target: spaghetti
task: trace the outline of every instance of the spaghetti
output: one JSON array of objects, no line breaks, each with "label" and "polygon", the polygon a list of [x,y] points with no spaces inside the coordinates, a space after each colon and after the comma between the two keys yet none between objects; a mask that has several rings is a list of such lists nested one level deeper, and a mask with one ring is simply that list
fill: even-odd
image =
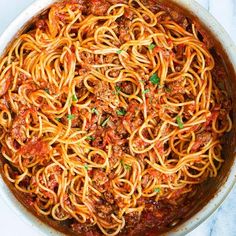
[{"label": "spaghetti", "polygon": [[[39,18],[31,28],[16,39],[0,62],[0,122],[1,134],[0,138],[4,173],[6,177],[20,193],[25,194],[27,203],[39,214],[49,217],[57,221],[68,221],[76,232],[81,233],[93,231],[96,226],[103,235],[116,235],[134,228],[146,214],[146,219],[153,219],[160,224],[171,224],[162,206],[166,204],[177,206],[182,199],[195,192],[195,186],[212,177],[216,177],[222,162],[220,137],[231,130],[232,124],[229,114],[231,106],[226,90],[218,83],[222,74],[214,73],[216,67],[213,56],[209,51],[206,43],[199,39],[199,33],[195,25],[185,18],[150,1],[140,1],[73,0],[56,3],[44,14]],[[221,85],[225,82],[221,78]]]}]

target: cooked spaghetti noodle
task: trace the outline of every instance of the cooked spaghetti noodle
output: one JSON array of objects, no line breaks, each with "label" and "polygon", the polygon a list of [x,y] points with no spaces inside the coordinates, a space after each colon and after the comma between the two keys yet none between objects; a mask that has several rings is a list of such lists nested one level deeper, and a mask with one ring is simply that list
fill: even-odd
[{"label": "cooked spaghetti noodle", "polygon": [[57,221],[68,221],[77,233],[89,232],[98,227],[103,235],[115,235],[133,228],[145,216],[163,224],[171,223],[162,205],[169,204],[175,206],[189,194],[194,194],[196,186],[211,177],[216,177],[222,162],[220,137],[231,130],[232,124],[229,114],[231,107],[230,101],[224,87],[219,85],[218,80],[224,85],[224,81],[219,73],[214,73],[215,63],[206,43],[199,39],[199,33],[195,25],[185,18],[149,1],[132,0],[128,1],[85,0],[57,2],[31,26],[30,30],[18,37],[12,44],[0,62],[0,105],[1,149],[5,175],[18,191],[26,196],[26,201],[38,214],[47,216]]}]

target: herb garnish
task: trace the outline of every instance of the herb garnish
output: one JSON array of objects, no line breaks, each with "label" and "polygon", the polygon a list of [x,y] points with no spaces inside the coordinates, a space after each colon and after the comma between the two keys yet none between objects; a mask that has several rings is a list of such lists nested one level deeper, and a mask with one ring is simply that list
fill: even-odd
[{"label": "herb garnish", "polygon": [[96,114],[97,116],[99,113],[95,107],[91,109],[91,112]]},{"label": "herb garnish", "polygon": [[150,78],[151,83],[155,85],[159,84],[160,83],[160,79],[155,72]]},{"label": "herb garnish", "polygon": [[84,167],[87,171],[89,167],[88,168],[88,164],[85,164]]},{"label": "herb garnish", "polygon": [[75,117],[75,115],[73,114],[68,114],[67,119],[69,120],[73,120]]},{"label": "herb garnish", "polygon": [[154,192],[159,193],[160,193],[161,189],[158,187],[154,189]]},{"label": "herb garnish", "polygon": [[124,166],[127,171],[130,171],[131,170],[131,166],[127,164],[124,165]]},{"label": "herb garnish", "polygon": [[87,139],[85,140],[94,141],[95,139],[95,137],[91,136],[89,136],[85,138]]},{"label": "herb garnish", "polygon": [[153,50],[156,46],[155,44],[151,43],[148,47],[149,50]]},{"label": "herb garnish", "polygon": [[126,110],[123,108],[122,107],[119,111],[118,109],[116,113],[118,114],[116,115],[123,116],[126,114]]},{"label": "herb garnish", "polygon": [[117,86],[115,86],[116,94],[119,94],[121,90],[121,87]]},{"label": "herb garnish", "polygon": [[176,118],[178,126],[181,130],[182,129],[185,127],[183,127],[183,123],[180,116],[177,116]]},{"label": "herb garnish", "polygon": [[72,99],[72,101],[77,102],[78,100],[75,94],[73,94]]},{"label": "herb garnish", "polygon": [[116,54],[117,52],[117,54],[121,54],[123,50],[117,50]]},{"label": "herb garnish", "polygon": [[145,94],[151,91],[148,89],[145,90],[141,93]]}]

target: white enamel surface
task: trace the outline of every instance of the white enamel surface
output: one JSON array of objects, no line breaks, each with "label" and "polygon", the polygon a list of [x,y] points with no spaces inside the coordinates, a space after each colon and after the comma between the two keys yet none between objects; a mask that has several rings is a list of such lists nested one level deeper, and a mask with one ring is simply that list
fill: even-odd
[{"label": "white enamel surface", "polygon": [[[39,222],[39,221],[30,215],[14,198],[0,178],[0,235],[9,236],[22,235],[27,236],[54,235],[58,235],[55,231]],[[35,2],[15,20],[0,38],[0,55],[9,41],[27,20],[53,1],[54,0],[0,0],[0,34],[19,12],[31,3]],[[221,215],[218,209],[218,213],[211,217],[199,227],[192,232],[187,235],[189,236],[202,236],[219,235],[232,236],[236,235],[236,231],[233,232],[233,225],[236,221],[236,202],[235,204],[236,192],[236,188],[230,196],[231,200],[226,201],[220,209],[223,209]],[[236,42],[236,0],[198,0],[198,2],[217,18],[219,22],[223,25],[230,35]],[[191,0],[175,0],[179,3],[181,3],[190,9],[193,9],[195,13],[203,19],[212,30],[220,39],[228,52],[229,56],[236,67],[236,50],[232,41],[222,28],[217,23],[213,18],[196,3]],[[170,235],[183,235],[193,229],[212,213],[222,202],[232,187],[235,180],[236,166],[235,164],[227,182],[215,199],[212,200],[205,209],[197,214],[194,219],[181,226],[180,230]],[[223,215],[226,217],[223,221],[217,219]],[[213,223],[215,223],[214,227],[218,227],[220,229],[216,232],[213,228]],[[225,230],[227,224],[231,230],[227,231]],[[219,226],[216,225],[219,220]],[[224,210],[227,213],[224,215]],[[230,216],[227,221],[227,216]]]}]

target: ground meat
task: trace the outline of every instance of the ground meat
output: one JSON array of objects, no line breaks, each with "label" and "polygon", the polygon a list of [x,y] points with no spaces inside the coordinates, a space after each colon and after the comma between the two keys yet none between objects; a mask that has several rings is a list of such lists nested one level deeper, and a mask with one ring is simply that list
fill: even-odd
[{"label": "ground meat", "polygon": [[105,200],[109,203],[112,204],[114,204],[114,197],[112,193],[110,192],[105,192],[104,195]]},{"label": "ground meat", "polygon": [[[183,196],[185,191],[191,188],[193,194],[195,185],[176,190],[165,188],[166,185],[176,182],[176,173],[166,175],[155,169],[146,162],[148,158],[153,163],[160,164],[160,155],[170,168],[182,159],[171,149],[170,142],[162,139],[175,129],[180,133],[174,140],[174,146],[178,149],[187,149],[184,129],[179,131],[170,121],[174,121],[178,113],[185,124],[195,111],[195,104],[183,106],[165,106],[165,98],[172,102],[181,102],[193,100],[195,95],[186,93],[188,84],[184,78],[174,79],[184,66],[184,59],[195,51],[194,47],[189,51],[186,43],[176,46],[178,40],[182,34],[176,32],[172,19],[186,30],[192,31],[187,18],[174,10],[168,8],[154,0],[140,0],[143,4],[154,12],[162,9],[166,12],[157,13],[157,25],[151,28],[147,24],[152,22],[149,13],[137,1],[119,0],[64,0],[52,7],[50,16],[38,20],[29,34],[35,39],[35,31],[44,33],[44,44],[53,37],[58,35],[62,28],[61,36],[70,35],[73,39],[71,43],[64,40],[60,41],[55,58],[47,65],[45,73],[37,70],[37,60],[35,66],[35,73],[39,75],[39,83],[27,82],[27,75],[19,72],[16,84],[16,88],[11,94],[15,105],[15,96],[19,100],[18,87],[23,85],[27,96],[35,86],[48,92],[47,99],[43,96],[33,97],[40,106],[42,113],[46,113],[41,105],[47,107],[49,114],[52,109],[51,103],[55,105],[58,117],[65,126],[61,126],[54,118],[49,116],[48,122],[56,121],[52,125],[58,124],[64,134],[69,121],[73,129],[66,135],[72,137],[74,132],[84,132],[84,142],[69,145],[58,140],[52,144],[58,166],[49,156],[51,150],[44,140],[51,137],[53,133],[42,134],[42,138],[33,138],[39,123],[34,124],[33,110],[29,108],[31,103],[16,114],[17,104],[11,113],[13,121],[10,131],[5,135],[14,138],[8,142],[4,143],[5,136],[2,140],[2,152],[7,153],[10,158],[15,155],[10,147],[14,147],[21,156],[21,165],[29,167],[27,176],[21,179],[20,187],[35,189],[35,198],[29,199],[27,204],[31,206],[38,203],[39,207],[46,210],[53,207],[53,192],[60,194],[59,208],[55,213],[59,218],[70,217],[61,225],[70,225],[75,233],[87,236],[100,235],[98,226],[91,225],[91,222],[78,223],[69,210],[79,213],[75,202],[87,209],[86,218],[91,220],[93,224],[120,224],[111,216],[122,212],[126,222],[119,235],[150,235],[151,228],[156,229],[155,236],[173,221],[184,217],[184,208],[191,210],[190,205]],[[211,104],[210,105],[211,115],[207,117],[205,126],[201,124],[188,128],[197,135],[191,151],[198,151],[216,136],[210,132],[213,121],[217,120],[217,128],[222,127],[232,106],[215,81],[223,81],[227,76],[222,66],[213,73]],[[148,126],[141,131],[143,137],[155,141],[151,150],[141,153],[130,151],[129,140],[136,149],[142,149],[149,145],[140,136],[138,132],[133,136],[134,130],[139,129],[146,120]],[[8,97],[9,80],[7,76],[0,82],[0,97]],[[109,155],[105,169],[91,164],[91,162],[105,166],[102,154],[89,155],[89,151],[96,153],[97,148],[104,151]],[[198,173],[195,167],[201,169],[204,164],[197,159],[187,166],[189,173]],[[72,101],[69,105],[70,112],[66,115],[63,108],[71,91],[75,92],[78,101],[72,97]],[[113,4],[131,2],[132,8],[120,6],[111,11],[112,16],[106,17],[109,7]],[[64,148],[74,167],[67,172],[60,166],[71,167],[62,157]],[[23,173],[21,166],[17,169],[17,159],[11,169],[18,172],[9,174],[16,179]],[[200,73],[201,58],[195,57],[193,61],[193,70]],[[173,39],[149,36],[160,31],[171,34]],[[155,73],[161,77],[174,78],[171,82],[167,79],[163,87],[159,78],[153,79],[150,75]],[[125,164],[127,155],[133,155],[137,164]],[[122,92],[130,95],[136,91],[137,86],[146,89],[133,96],[122,96]],[[58,193],[63,177],[67,182],[63,194]],[[0,98],[0,109],[4,110],[8,109],[9,97],[5,105]],[[20,46],[12,51],[12,60],[18,66],[16,51]],[[30,53],[31,47],[26,45],[22,59]],[[140,196],[142,191],[144,196],[149,190],[155,192],[153,197]],[[207,172],[193,180],[206,179],[210,173]],[[35,177],[38,170],[47,166],[46,171]],[[162,58],[167,66],[167,71],[162,71]],[[142,173],[137,184],[135,179],[140,169]],[[207,38],[206,34],[198,33],[204,42]],[[113,190],[113,182],[119,189],[120,194]],[[138,6],[142,19],[136,19]],[[211,65],[210,57],[206,57],[206,66]],[[32,168],[31,161],[39,161],[37,166]],[[129,42],[129,40],[145,41],[140,44]],[[47,52],[47,47],[39,48],[40,52]],[[79,27],[87,24],[86,28],[78,32]],[[98,48],[108,51],[104,53],[98,53]],[[52,75],[50,79],[40,75],[46,74]],[[62,81],[66,79],[70,80],[69,86]],[[27,61],[23,61],[25,69],[28,69]],[[67,78],[68,71],[72,73],[72,78]],[[143,207],[142,211],[129,212]],[[128,66],[127,69],[122,68],[124,62]],[[169,125],[162,126],[165,119]],[[110,82],[106,82],[109,71]],[[160,133],[161,139],[156,141],[156,138]],[[160,113],[166,113],[164,120]],[[28,126],[33,127],[27,134]],[[123,11],[123,16],[115,16]],[[140,62],[138,67],[134,57]],[[52,69],[52,73],[47,72],[47,68]],[[44,127],[46,119],[42,116]],[[77,20],[68,25],[77,16]],[[76,59],[76,68],[72,68]],[[133,188],[126,181],[133,183]],[[206,47],[203,42],[199,46]],[[49,217],[54,218],[50,211]],[[93,216],[88,214],[93,210]],[[179,144],[178,139],[184,141]],[[108,232],[113,233],[111,227]],[[173,72],[171,61],[175,70]],[[82,104],[87,104],[84,109]],[[133,189],[133,194],[128,196]],[[94,36],[96,29],[98,34]],[[64,48],[71,52],[65,52]],[[55,71],[50,67],[56,67]],[[85,183],[89,180],[89,186]],[[105,28],[109,27],[112,32]],[[4,135],[5,130],[1,129]],[[62,57],[57,57],[62,53]],[[60,100],[59,105],[56,100]]]},{"label": "ground meat", "polygon": [[157,4],[159,3],[155,0],[141,0],[142,3],[146,6],[154,13],[156,13],[159,9],[160,11],[160,4]]},{"label": "ground meat", "polygon": [[129,10],[130,9],[125,9],[124,17],[130,20],[132,20],[134,16],[134,15],[133,11]]},{"label": "ground meat", "polygon": [[109,7],[111,6],[109,2],[105,0],[91,0],[90,2],[89,0],[89,5],[91,9],[91,13],[95,15],[99,15],[100,16],[105,15]]},{"label": "ground meat", "polygon": [[98,216],[100,216],[102,218],[104,218],[112,213],[113,210],[111,205],[107,204],[101,204],[103,205],[98,205],[97,204],[96,209]]},{"label": "ground meat", "polygon": [[206,145],[212,138],[212,134],[209,132],[205,132],[205,131],[201,133],[196,135],[196,139],[194,145],[193,145],[191,150],[194,152],[198,150],[201,146]]},{"label": "ground meat", "polygon": [[50,175],[48,184],[48,188],[49,188],[54,191],[57,186],[58,188],[58,183],[55,177],[55,175],[51,174],[53,175]]},{"label": "ground meat", "polygon": [[68,115],[64,117],[62,117],[61,122],[65,125],[69,124],[68,123],[69,118],[67,117],[71,116],[71,126],[74,128],[81,128],[83,124],[82,117],[79,115],[81,115],[81,111],[79,111],[79,109],[73,106],[72,105],[71,111],[71,115]]},{"label": "ground meat", "polygon": [[28,141],[27,144],[21,147],[18,152],[21,155],[25,157],[29,157],[36,156],[42,157],[48,154],[49,152],[49,148],[48,143],[41,140],[35,137]]},{"label": "ground meat", "polygon": [[[139,113],[142,108],[142,105],[140,104],[136,101],[131,100],[127,109],[126,115],[124,116],[123,121],[123,125],[127,131],[129,130],[133,131],[143,123],[143,116],[142,118],[141,114]],[[140,116],[136,114],[140,114]]]},{"label": "ground meat", "polygon": [[168,83],[168,87],[170,91],[171,96],[172,95],[180,93],[180,94],[184,94],[186,91],[185,87],[183,85],[183,80],[178,80],[170,83]]},{"label": "ground meat", "polygon": [[121,87],[121,91],[127,94],[132,94],[133,92],[133,84],[130,82],[123,82],[117,85]]},{"label": "ground meat", "polygon": [[185,20],[186,19],[185,16],[184,16],[178,12],[173,10],[172,8],[169,12],[169,13],[174,21],[178,22],[179,23],[183,23]]},{"label": "ground meat", "polygon": [[204,124],[205,127],[210,127],[213,121],[217,119],[219,115],[219,109],[220,109],[219,107],[215,107],[212,111],[210,116],[206,117],[206,122]]},{"label": "ground meat", "polygon": [[113,97],[114,99],[114,93],[112,89],[110,88],[109,83],[108,83],[104,81],[100,81],[95,85],[96,87],[95,94],[97,99],[102,101],[109,102],[110,102]]},{"label": "ground meat", "polygon": [[190,119],[192,117],[192,113],[193,115],[196,108],[196,105],[194,104],[190,104],[185,106],[184,107],[184,116],[188,119]]},{"label": "ground meat", "polygon": [[109,203],[110,202],[105,201],[101,197],[100,201],[96,202],[95,207],[95,214],[100,218],[104,219],[108,222],[110,223],[113,222],[113,219],[111,215],[116,212],[117,208],[117,206]]},{"label": "ground meat", "polygon": [[131,20],[127,18],[122,18],[118,20],[119,27],[119,31],[118,36],[119,34],[119,40],[120,40],[122,44],[132,39],[131,38],[131,37],[129,33],[129,29],[131,25]]},{"label": "ground meat", "polygon": [[[33,116],[35,115],[35,110],[31,109],[29,109],[26,107],[22,106],[19,111],[18,115],[14,118],[12,126],[11,133],[12,138],[21,142],[23,142],[26,140],[27,136],[26,137],[26,132],[25,128],[26,122],[25,118],[30,114]],[[34,117],[35,120],[38,118]]]},{"label": "ground meat", "polygon": [[111,148],[113,148],[113,152],[115,156],[122,156],[123,152],[122,147],[120,145],[116,145]]},{"label": "ground meat", "polygon": [[100,170],[94,170],[93,173],[93,180],[96,184],[96,185],[100,186],[103,185],[109,180],[106,173]]},{"label": "ground meat", "polygon": [[125,215],[125,221],[127,225],[126,227],[128,228],[130,227],[134,227],[138,224],[140,220],[140,216],[139,212],[132,212],[130,213]]},{"label": "ground meat", "polygon": [[88,223],[86,224],[87,223],[82,224],[78,222],[74,222],[76,223],[72,223],[71,226],[72,230],[78,234],[83,234],[85,236],[97,236],[102,235],[98,233],[98,229],[96,228],[92,225]]},{"label": "ground meat", "polygon": [[88,69],[92,63],[93,65],[94,63],[94,55],[92,55],[92,54],[88,52],[83,51],[79,53],[80,57],[80,59],[81,59],[83,63],[82,62],[82,66],[84,69]]}]

